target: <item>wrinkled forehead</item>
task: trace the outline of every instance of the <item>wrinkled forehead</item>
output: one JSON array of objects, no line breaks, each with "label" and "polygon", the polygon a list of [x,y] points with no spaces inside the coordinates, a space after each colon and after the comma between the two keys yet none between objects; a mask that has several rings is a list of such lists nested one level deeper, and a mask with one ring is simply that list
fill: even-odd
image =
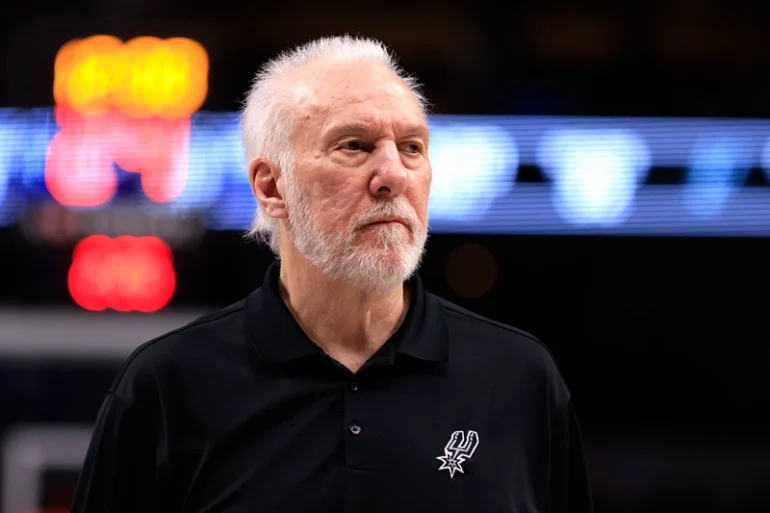
[{"label": "wrinkled forehead", "polygon": [[384,115],[388,117],[398,118],[412,124],[427,124],[420,104],[406,83],[399,77],[380,63],[368,62],[355,62],[353,63],[320,63],[316,65],[310,65],[295,76],[289,87],[293,109],[297,117],[303,124],[310,123],[327,124],[332,117],[349,116],[373,116]]}]

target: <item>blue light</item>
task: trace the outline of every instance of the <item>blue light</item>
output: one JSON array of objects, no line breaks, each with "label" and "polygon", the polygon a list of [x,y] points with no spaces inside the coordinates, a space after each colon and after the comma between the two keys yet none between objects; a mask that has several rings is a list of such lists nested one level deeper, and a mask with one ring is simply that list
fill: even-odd
[{"label": "blue light", "polygon": [[558,213],[569,223],[581,226],[616,226],[630,217],[635,191],[648,172],[651,160],[649,152],[641,138],[632,131],[621,129],[573,129],[555,129],[545,134],[538,148],[537,157],[538,164],[553,182],[553,202]]},{"label": "blue light", "polygon": [[257,204],[251,190],[245,177],[243,176],[237,182],[231,178],[228,184],[228,192],[225,200],[220,203],[217,208],[211,210],[207,218],[206,226],[214,230],[227,230],[242,231],[247,229],[251,222],[256,212]]},{"label": "blue light", "polygon": [[0,227],[9,221],[4,214],[6,201],[9,192],[12,170],[12,161],[14,154],[15,143],[14,140],[17,134],[9,119],[9,112],[0,112]]},{"label": "blue light", "polygon": [[[248,228],[256,211],[257,205],[247,179],[245,158],[238,123],[238,116],[234,113],[223,114],[202,112],[193,117],[193,134],[197,134],[198,140],[192,144],[198,148],[196,157],[191,157],[191,163],[197,160],[195,174],[198,185],[196,192],[198,200],[195,208],[205,211],[205,223],[208,228],[214,230],[244,231]],[[209,182],[212,178],[212,172],[216,177],[215,187],[209,188]]]},{"label": "blue light", "polygon": [[[237,118],[225,119],[219,114],[202,112],[194,115],[191,132],[188,179],[183,193],[170,204],[172,209],[182,211],[204,211],[214,208],[223,196],[224,188],[228,175],[243,168],[243,151],[237,126]],[[229,202],[229,197],[223,200]]]},{"label": "blue light", "polygon": [[430,155],[433,173],[429,214],[431,218],[444,222],[449,220],[468,221],[482,218],[492,206],[495,200],[508,193],[514,187],[518,165],[518,151],[515,141],[508,132],[494,124],[472,123],[465,121],[432,122],[431,130]]},{"label": "blue light", "polygon": [[765,173],[766,178],[770,183],[770,138],[768,138],[764,145],[761,158],[761,166]]},{"label": "blue light", "polygon": [[693,148],[687,183],[683,188],[684,202],[688,210],[698,217],[706,219],[714,218],[723,210],[731,193],[742,185],[748,175],[751,157],[738,138],[733,135],[717,135],[702,136],[696,142]]},{"label": "blue light", "polygon": [[[703,119],[463,116],[433,116],[430,121],[432,132],[431,156],[434,176],[429,207],[432,233],[665,235],[770,236],[770,187],[744,187],[747,170],[761,165],[770,179],[770,122],[762,120],[721,120]],[[161,210],[197,218],[214,230],[246,230],[257,207],[247,182],[236,113],[201,112],[192,117],[189,175],[183,194]],[[51,109],[17,110],[0,109],[0,226],[13,223],[24,206],[51,199],[45,188],[44,164],[48,143],[57,130]],[[650,167],[687,169],[686,183],[675,185],[644,185]],[[524,183],[517,179],[522,166],[537,166],[547,183]],[[116,199],[118,205],[133,201],[137,208],[159,207],[135,194]]]},{"label": "blue light", "polygon": [[45,181],[44,173],[47,150],[50,140],[56,133],[58,129],[53,116],[52,110],[39,108],[26,111],[18,117],[16,124],[17,133],[23,142],[23,146],[18,148],[18,155],[21,164],[18,170],[23,185],[28,194],[33,198],[48,197]]}]

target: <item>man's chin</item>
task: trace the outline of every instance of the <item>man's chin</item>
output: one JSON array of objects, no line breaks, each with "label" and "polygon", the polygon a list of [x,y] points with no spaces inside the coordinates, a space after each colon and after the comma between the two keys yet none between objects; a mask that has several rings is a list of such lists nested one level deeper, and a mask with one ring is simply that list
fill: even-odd
[{"label": "man's chin", "polygon": [[410,277],[414,270],[407,250],[394,248],[376,250],[357,247],[344,257],[337,261],[333,268],[328,269],[329,275],[343,280],[365,291],[373,294],[386,292],[400,285]]},{"label": "man's chin", "polygon": [[379,272],[372,272],[365,275],[347,276],[344,279],[362,290],[369,293],[375,294],[387,292],[395,287],[402,285],[406,278],[402,269],[392,269],[391,272],[383,272],[384,270],[380,269]]},{"label": "man's chin", "polygon": [[364,243],[357,246],[354,251],[356,257],[365,260],[373,261],[373,265],[381,266],[385,265],[396,268],[403,266],[408,254],[408,249],[402,244],[397,245],[385,244],[381,242],[375,243]]}]

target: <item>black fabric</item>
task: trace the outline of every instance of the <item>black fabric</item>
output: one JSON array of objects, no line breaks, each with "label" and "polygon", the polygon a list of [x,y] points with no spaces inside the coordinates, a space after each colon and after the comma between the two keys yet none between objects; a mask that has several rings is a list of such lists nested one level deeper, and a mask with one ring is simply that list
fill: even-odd
[{"label": "black fabric", "polygon": [[108,393],[100,412],[73,503],[73,513],[229,512],[463,512],[591,512],[592,506],[579,426],[568,390],[549,351],[531,335],[473,314],[425,291],[419,278],[411,279],[412,303],[400,331],[354,375],[307,339],[278,294],[278,265],[269,270],[261,287],[242,301],[141,346],[133,353]]}]

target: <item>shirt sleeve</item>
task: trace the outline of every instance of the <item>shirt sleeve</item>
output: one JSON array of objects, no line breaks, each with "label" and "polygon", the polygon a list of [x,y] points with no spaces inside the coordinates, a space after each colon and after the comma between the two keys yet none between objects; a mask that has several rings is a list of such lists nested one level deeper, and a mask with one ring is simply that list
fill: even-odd
[{"label": "shirt sleeve", "polygon": [[112,392],[104,400],[98,413],[93,433],[74,495],[71,513],[152,513],[162,511],[156,480],[156,462],[153,433],[149,423],[145,422],[138,408],[133,408]]},{"label": "shirt sleeve", "polygon": [[571,399],[557,416],[558,420],[552,427],[551,495],[551,513],[593,513],[593,502],[586,462],[584,444],[576,412]]}]

